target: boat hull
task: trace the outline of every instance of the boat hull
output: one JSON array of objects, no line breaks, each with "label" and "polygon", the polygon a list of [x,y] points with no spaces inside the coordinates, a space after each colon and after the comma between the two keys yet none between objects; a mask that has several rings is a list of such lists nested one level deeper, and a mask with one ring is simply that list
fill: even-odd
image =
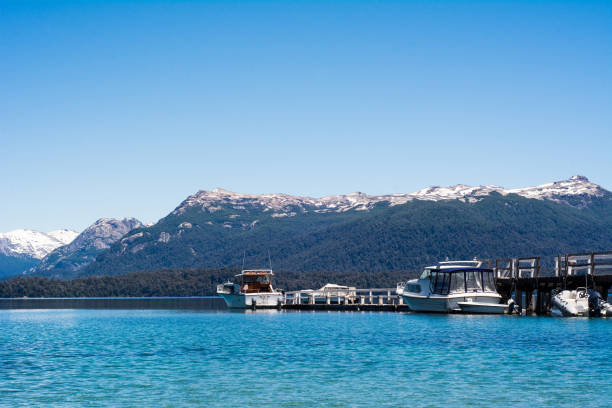
[{"label": "boat hull", "polygon": [[220,294],[226,303],[227,307],[231,309],[263,308],[277,308],[281,303],[283,297],[281,293],[259,293],[255,294]]},{"label": "boat hull", "polygon": [[412,311],[419,312],[447,313],[464,312],[458,303],[472,301],[481,304],[486,304],[499,305],[501,297],[499,294],[481,294],[469,296],[431,296],[427,297],[421,296],[413,296],[404,291],[403,298],[404,302]]},{"label": "boat hull", "polygon": [[501,304],[486,303],[478,302],[458,302],[459,307],[463,313],[472,314],[504,314],[509,308],[509,306]]}]

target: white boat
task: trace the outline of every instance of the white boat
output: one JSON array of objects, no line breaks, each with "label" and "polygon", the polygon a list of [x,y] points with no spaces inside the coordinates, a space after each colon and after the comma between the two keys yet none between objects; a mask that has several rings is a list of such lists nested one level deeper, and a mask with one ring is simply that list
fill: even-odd
[{"label": "white boat", "polygon": [[234,282],[228,282],[217,286],[217,292],[225,301],[228,307],[234,309],[259,308],[277,308],[281,306],[283,297],[283,293],[273,288],[271,281],[273,274],[272,269],[253,269],[249,270],[242,270],[240,274],[235,275]]},{"label": "white boat", "polygon": [[398,284],[397,292],[412,311],[420,312],[457,313],[471,313],[502,314],[512,306],[500,304],[501,296],[496,290],[493,270],[482,267],[482,261],[445,261],[433,266],[427,267],[419,278]]},{"label": "white boat", "polygon": [[612,306],[605,300],[601,296],[597,291],[585,288],[578,288],[575,290],[562,290],[555,294],[552,299],[553,307],[553,314],[567,317],[572,316],[612,316]]}]

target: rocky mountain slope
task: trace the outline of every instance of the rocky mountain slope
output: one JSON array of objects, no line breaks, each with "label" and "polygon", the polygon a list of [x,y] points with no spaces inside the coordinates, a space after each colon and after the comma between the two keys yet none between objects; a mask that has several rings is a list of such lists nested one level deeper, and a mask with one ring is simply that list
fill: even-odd
[{"label": "rocky mountain slope", "polygon": [[68,244],[57,248],[43,258],[41,262],[30,270],[27,274],[66,278],[71,277],[76,275],[80,269],[94,261],[97,255],[104,250],[109,248],[114,243],[126,234],[135,228],[144,226],[140,221],[134,218],[125,218],[120,220],[109,218],[101,218],[87,228]]},{"label": "rocky mountain slope", "polygon": [[576,176],[566,180],[528,188],[507,190],[497,186],[471,186],[431,187],[414,193],[373,196],[360,193],[320,198],[298,197],[282,194],[253,195],[233,193],[225,190],[201,191],[187,198],[172,212],[153,226],[135,229],[98,256],[95,261],[82,270],[82,275],[98,275],[166,268],[211,268],[240,265],[243,251],[247,252],[247,261],[251,266],[264,265],[269,250],[276,268],[295,271],[366,271],[370,272],[416,268],[446,257],[554,255],[565,251],[612,249],[612,194],[584,177]]}]

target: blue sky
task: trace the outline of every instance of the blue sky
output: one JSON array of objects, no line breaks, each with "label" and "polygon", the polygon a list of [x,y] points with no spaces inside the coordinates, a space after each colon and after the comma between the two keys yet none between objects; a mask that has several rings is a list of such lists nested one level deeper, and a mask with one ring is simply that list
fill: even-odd
[{"label": "blue sky", "polygon": [[47,230],[66,227],[80,230],[100,217],[134,216],[148,222],[158,220],[194,191],[219,187],[249,193],[279,192],[316,196],[362,191],[371,194],[414,191],[429,185],[492,184],[515,187],[539,184],[581,174],[612,190],[612,2],[460,1],[320,1],[236,2],[0,1],[0,172],[0,232],[20,227]]}]

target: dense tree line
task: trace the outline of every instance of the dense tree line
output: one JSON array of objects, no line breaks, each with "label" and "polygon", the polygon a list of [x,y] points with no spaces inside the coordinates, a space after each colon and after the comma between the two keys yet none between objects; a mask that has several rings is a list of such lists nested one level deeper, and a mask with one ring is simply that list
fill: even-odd
[{"label": "dense tree line", "polygon": [[[0,298],[26,297],[141,297],[164,296],[194,296],[215,295],[216,285],[232,278],[240,270],[234,269],[167,269],[167,270],[135,272],[123,275],[77,278],[72,280],[61,280],[42,277],[22,277],[0,282]],[[282,271],[275,273],[275,286],[287,290],[318,288],[327,283],[345,284],[361,288],[380,287],[395,287],[396,283],[415,275],[401,271],[379,273],[337,272],[316,272],[306,273]]]}]

